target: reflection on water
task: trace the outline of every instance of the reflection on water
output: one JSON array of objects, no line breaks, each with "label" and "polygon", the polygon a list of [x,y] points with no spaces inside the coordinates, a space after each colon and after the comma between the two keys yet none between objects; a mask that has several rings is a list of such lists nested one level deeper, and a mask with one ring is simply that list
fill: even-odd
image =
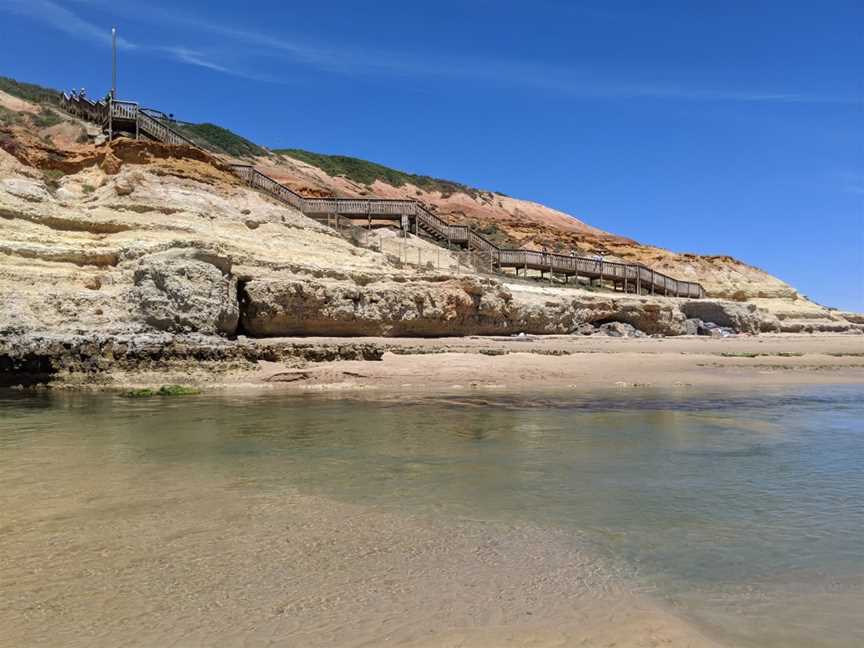
[{"label": "reflection on water", "polygon": [[[864,391],[860,387],[827,387],[743,394],[678,395],[650,392],[580,396],[554,394],[486,399],[473,397],[382,402],[286,396],[128,400],[111,396],[0,393],[0,487],[7,496],[48,506],[53,489],[73,489],[81,473],[129,471],[129,478],[158,482],[169,498],[183,492],[182,479],[213,478],[230,490],[278,491],[290,489],[402,513],[489,522],[525,522],[567,530],[586,538],[597,552],[621,564],[643,590],[669,601],[712,632],[752,645],[848,646],[864,644],[860,615],[864,599]],[[29,520],[22,509],[9,506],[6,526]]]}]

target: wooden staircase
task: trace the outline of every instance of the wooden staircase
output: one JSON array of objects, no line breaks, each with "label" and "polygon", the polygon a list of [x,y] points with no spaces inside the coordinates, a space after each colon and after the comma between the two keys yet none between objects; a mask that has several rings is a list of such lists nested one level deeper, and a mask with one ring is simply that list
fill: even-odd
[{"label": "wooden staircase", "polygon": [[[628,264],[521,249],[502,249],[468,226],[450,224],[415,200],[336,198],[306,198],[249,165],[231,164],[230,168],[247,185],[297,209],[314,220],[330,225],[341,232],[359,230],[353,222],[392,221],[405,230],[420,234],[450,248],[454,246],[476,252],[488,259],[490,270],[514,269],[517,275],[520,270],[526,275],[531,270],[557,275],[566,281],[572,277],[610,283],[628,292],[690,298],[704,298],[706,293],[700,283],[677,280],[640,264]],[[161,112],[140,108],[138,103],[111,99],[94,102],[86,98],[64,94],[60,107],[79,118],[101,125],[111,138],[119,134],[148,138],[168,144],[198,147],[196,143],[172,128]]]}]

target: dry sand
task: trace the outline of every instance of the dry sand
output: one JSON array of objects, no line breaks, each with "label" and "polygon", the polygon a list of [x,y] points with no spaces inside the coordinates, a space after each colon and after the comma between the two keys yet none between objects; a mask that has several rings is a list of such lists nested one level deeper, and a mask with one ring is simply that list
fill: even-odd
[{"label": "dry sand", "polygon": [[[233,386],[264,386],[298,390],[326,391],[379,390],[396,393],[477,389],[514,390],[519,391],[548,388],[585,389],[607,388],[769,385],[823,383],[864,383],[864,337],[851,335],[779,336],[741,336],[722,339],[691,337],[667,338],[586,338],[570,336],[440,339],[363,339],[387,349],[382,362],[349,361],[290,367],[277,363],[261,363],[259,371],[208,380]],[[305,338],[306,342],[334,343],[345,340]]]}]

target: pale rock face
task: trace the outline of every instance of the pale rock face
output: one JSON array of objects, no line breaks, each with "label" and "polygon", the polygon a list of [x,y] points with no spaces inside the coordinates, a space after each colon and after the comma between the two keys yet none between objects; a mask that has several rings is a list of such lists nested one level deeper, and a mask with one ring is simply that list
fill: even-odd
[{"label": "pale rock face", "polygon": [[37,181],[23,178],[5,178],[0,181],[0,191],[5,191],[10,195],[28,202],[33,202],[37,203],[45,201],[51,200],[51,196],[43,184]]},{"label": "pale rock face", "polygon": [[45,335],[157,336],[166,334],[275,336],[298,335],[387,336],[445,336],[528,333],[571,334],[586,324],[625,323],[647,334],[676,335],[685,334],[687,317],[695,317],[743,332],[809,330],[861,330],[864,323],[799,298],[753,300],[748,303],[682,300],[526,284],[503,277],[465,275],[445,261],[446,270],[431,271],[395,261],[387,254],[354,245],[300,213],[239,184],[233,176],[206,160],[177,157],[147,157],[147,143],[134,142],[135,162],[116,157],[110,175],[94,164],[66,174],[53,190],[42,180],[42,169],[27,166],[0,148],[0,336]]},{"label": "pale rock face", "polygon": [[754,334],[759,333],[762,327],[762,320],[763,316],[755,304],[699,300],[697,301],[683,301],[680,306],[687,318],[696,318],[706,322],[711,322],[725,328],[730,328],[736,331]]},{"label": "pale rock face", "polygon": [[386,281],[360,286],[337,282],[270,277],[245,283],[241,299],[245,305],[242,316],[242,329],[250,335],[264,337],[303,335],[449,336],[473,334],[512,334],[521,332],[537,334],[570,334],[586,323],[622,322],[648,334],[683,335],[685,318],[677,303],[671,300],[662,303],[646,298],[611,299],[569,291],[548,290],[549,295],[514,291],[496,281],[487,279],[452,279],[441,281],[417,280],[409,284]]},{"label": "pale rock face", "polygon": [[169,332],[232,335],[236,332],[239,316],[239,307],[237,297],[237,279],[230,274],[230,260],[195,250],[173,250],[165,253],[149,255],[140,260],[133,274],[135,287],[131,294],[144,323],[156,330]]},{"label": "pale rock face", "polygon": [[697,318],[688,318],[685,323],[685,335],[694,336],[698,335],[703,324],[702,320]]},{"label": "pale rock face", "polygon": [[244,313],[242,320],[242,329],[252,336],[330,335],[458,335],[479,330],[481,321],[479,310],[480,298],[465,291],[459,280],[436,283],[418,282],[407,284],[385,281],[363,286],[341,282],[279,278],[248,281],[243,288]]},{"label": "pale rock face", "polygon": [[857,324],[864,324],[864,314],[860,313],[856,313],[845,311],[837,311],[836,316],[840,319],[844,319],[850,322]]},{"label": "pale rock face", "polygon": [[630,300],[621,300],[619,307],[620,311],[615,315],[615,320],[630,324],[638,330],[648,334],[673,335],[683,335],[686,331],[685,322],[687,317],[680,309],[680,303],[652,303],[648,300],[634,298]]}]

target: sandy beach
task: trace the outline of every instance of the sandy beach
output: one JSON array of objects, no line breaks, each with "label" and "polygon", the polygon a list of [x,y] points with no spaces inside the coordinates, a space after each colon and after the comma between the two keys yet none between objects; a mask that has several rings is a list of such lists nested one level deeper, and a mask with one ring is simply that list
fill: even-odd
[{"label": "sandy beach", "polygon": [[383,351],[382,361],[288,362],[259,362],[253,370],[219,373],[189,365],[180,372],[114,374],[114,384],[119,387],[148,385],[169,381],[194,384],[206,388],[291,390],[325,392],[380,392],[392,395],[434,391],[471,390],[596,389],[601,388],[684,387],[808,384],[864,384],[864,336],[842,335],[786,335],[740,336],[718,339],[699,337],[653,338],[624,338],[561,336],[486,337],[424,339],[360,338],[310,338],[259,340],[256,344],[298,343],[323,347],[358,341]]}]

